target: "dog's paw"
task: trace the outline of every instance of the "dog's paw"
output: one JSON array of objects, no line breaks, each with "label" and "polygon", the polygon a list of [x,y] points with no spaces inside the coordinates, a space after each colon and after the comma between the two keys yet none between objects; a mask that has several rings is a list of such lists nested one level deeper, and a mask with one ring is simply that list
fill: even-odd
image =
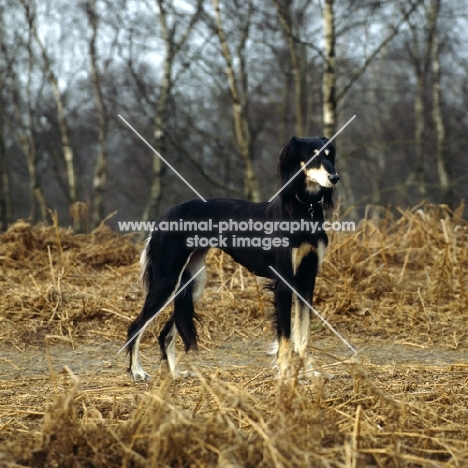
[{"label": "dog's paw", "polygon": [[140,367],[141,368],[134,369],[130,369],[130,373],[134,381],[150,381],[151,379],[150,375],[147,373]]},{"label": "dog's paw", "polygon": [[197,377],[197,374],[193,372],[189,371],[182,371],[178,370],[174,372],[173,377],[175,379],[184,379]]},{"label": "dog's paw", "polygon": [[294,380],[300,385],[308,385],[320,382],[325,383],[334,378],[334,374],[326,372],[326,371],[320,368],[316,368],[310,363],[308,363],[299,370],[293,366],[286,367],[281,369],[277,366],[276,367],[277,371],[275,379],[286,382],[290,382]]},{"label": "dog's paw", "polygon": [[150,375],[148,373],[144,372],[143,373],[133,374],[132,375],[134,381],[150,381],[151,379]]},{"label": "dog's paw", "polygon": [[278,354],[279,345],[277,340],[274,340],[268,347],[266,353],[268,356],[272,356],[276,357]]},{"label": "dog's paw", "polygon": [[309,361],[300,372],[298,377],[301,380],[310,382],[322,380],[320,381],[326,382],[334,378],[334,374],[327,372],[321,368],[315,368]]},{"label": "dog's paw", "polygon": [[284,367],[274,366],[276,367],[276,371],[275,380],[279,380],[283,382],[290,382],[296,379],[297,373],[292,366],[290,367]]}]

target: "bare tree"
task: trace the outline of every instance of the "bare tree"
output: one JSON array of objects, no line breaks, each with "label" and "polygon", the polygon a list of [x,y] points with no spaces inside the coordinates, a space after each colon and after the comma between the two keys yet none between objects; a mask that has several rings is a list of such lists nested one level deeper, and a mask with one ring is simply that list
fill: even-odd
[{"label": "bare tree", "polygon": [[331,138],[336,133],[337,123],[336,75],[336,61],[335,52],[336,36],[335,25],[334,0],[325,0],[323,11],[324,50],[324,66],[322,86],[323,112],[323,130],[324,134],[327,138]]},{"label": "bare tree", "polygon": [[[171,98],[175,81],[175,67],[177,60],[193,31],[203,12],[203,0],[196,0],[195,11],[190,17],[187,24],[183,27],[183,18],[177,13],[172,4],[166,0],[157,0],[159,25],[164,46],[164,51],[162,63],[162,75],[157,98],[153,99],[148,91],[145,83],[135,69],[130,56],[129,63],[129,68],[145,101],[154,108],[154,147],[160,154],[164,155],[167,149],[169,120],[171,105]],[[143,214],[143,220],[157,219],[159,213],[159,205],[161,197],[161,180],[164,168],[160,159],[157,155],[153,153],[152,166],[152,172],[150,192]]]},{"label": "bare tree", "polygon": [[[462,46],[466,21],[462,14],[445,21],[446,14],[456,5],[435,0],[415,0],[394,2],[317,0],[235,0],[231,2],[192,0],[177,2],[170,0],[88,0],[62,9],[63,3],[46,0],[0,0],[0,228],[5,228],[13,213],[36,220],[45,218],[47,204],[59,210],[61,220],[68,218],[69,204],[89,185],[90,215],[94,227],[103,217],[102,206],[119,210],[119,216],[132,216],[139,208],[149,220],[190,192],[184,187],[162,190],[170,180],[167,168],[136,139],[117,131],[112,117],[126,110],[156,149],[175,163],[194,185],[205,183],[208,196],[240,196],[258,200],[258,192],[275,183],[274,158],[279,145],[293,133],[304,135],[320,127],[327,137],[335,134],[348,111],[359,117],[338,140],[338,169],[344,180],[340,190],[345,204],[359,210],[362,203],[414,203],[414,193],[427,190],[427,196],[451,204],[466,196],[466,171],[461,152],[466,143],[466,73]],[[49,33],[61,38],[59,50]],[[457,167],[457,174],[451,174],[450,167]],[[402,30],[401,40],[392,41]],[[120,35],[114,47],[113,35]],[[80,137],[80,145],[70,147]],[[438,190],[428,191],[431,183]],[[113,47],[122,52],[117,57]]]},{"label": "bare tree", "polygon": [[[0,225],[0,229],[2,232],[6,230],[8,226],[8,221],[10,217],[9,208],[11,206],[8,202],[9,198],[9,193],[8,186],[9,182],[7,166],[7,158],[5,140],[5,133],[4,104],[3,94],[0,91]],[[0,79],[0,85],[3,89],[4,80]]]},{"label": "bare tree", "polygon": [[36,23],[36,18],[34,10],[34,2],[31,0],[21,0],[30,30],[40,51],[41,57],[49,83],[52,88],[56,106],[61,140],[61,146],[62,156],[65,163],[68,188],[68,197],[70,205],[77,201],[77,190],[74,163],[74,157],[69,135],[69,127],[63,99],[59,87],[58,79],[53,69],[52,63],[51,59],[39,34]]},{"label": "bare tree", "polygon": [[93,184],[93,197],[91,213],[91,228],[97,227],[104,216],[103,209],[103,193],[105,188],[107,177],[106,171],[107,161],[106,141],[107,137],[107,113],[102,90],[102,74],[99,69],[98,64],[98,60],[96,47],[99,19],[96,7],[97,0],[89,0],[87,4],[87,16],[91,31],[91,36],[88,45],[88,53],[90,61],[93,88],[98,116],[98,152],[94,169]]},{"label": "bare tree", "polygon": [[437,168],[439,180],[442,192],[442,202],[452,207],[454,201],[450,173],[447,161],[446,148],[446,127],[442,111],[441,98],[441,72],[439,52],[439,38],[437,20],[440,9],[440,0],[431,0],[430,7],[433,16],[434,26],[431,54],[432,70],[432,85],[433,107],[432,114],[436,129],[437,141],[436,154]]},{"label": "bare tree", "polygon": [[7,124],[5,116],[6,114],[6,100],[5,91],[8,87],[7,82],[13,83],[11,59],[8,54],[4,31],[5,21],[3,14],[0,12],[0,52],[2,59],[0,62],[0,226],[0,230],[4,231],[8,228],[8,224],[11,219],[12,213],[10,190],[10,185],[7,162],[6,139]]},{"label": "bare tree", "polygon": [[[406,24],[411,16],[415,11],[422,0],[416,0],[404,11],[402,15],[396,23],[389,26],[389,31],[371,52],[367,56],[360,67],[350,74],[350,78],[337,89],[337,81],[336,58],[335,50],[337,37],[335,25],[335,13],[334,8],[335,0],[325,0],[323,12],[324,50],[324,65],[322,93],[323,95],[323,120],[324,134],[329,138],[333,136],[337,130],[337,110],[339,106],[360,77],[367,71],[369,67],[390,42],[395,38],[404,24]],[[344,192],[347,205],[355,205],[355,200],[354,193],[349,183],[345,188]],[[345,180],[351,180],[347,164],[345,163],[341,165],[340,171],[343,175]],[[381,159],[377,162],[377,166],[382,169],[382,158],[378,157]]]},{"label": "bare tree", "polygon": [[37,145],[35,135],[35,124],[33,98],[32,94],[33,66],[34,60],[32,46],[33,35],[32,22],[29,5],[26,5],[26,17],[28,21],[28,26],[26,43],[27,59],[27,79],[24,99],[26,102],[27,111],[23,113],[23,106],[22,97],[16,85],[18,81],[18,76],[13,61],[9,62],[10,88],[17,124],[15,127],[14,135],[26,158],[29,180],[30,213],[29,216],[32,222],[37,222],[46,218],[47,210],[43,192],[40,185],[38,173],[38,164]]},{"label": "bare tree", "polygon": [[407,179],[407,186],[415,184],[422,198],[426,197],[425,151],[424,142],[426,123],[426,98],[425,94],[433,52],[433,44],[435,37],[436,24],[438,7],[436,2],[430,0],[428,5],[423,5],[423,22],[426,26],[421,29],[421,18],[409,22],[412,35],[411,45],[408,43],[408,50],[411,60],[416,78],[416,82],[414,102],[414,112],[415,124],[414,137],[416,161],[413,171]]},{"label": "bare tree", "polygon": [[237,72],[234,63],[234,59],[227,39],[219,3],[219,0],[212,0],[215,14],[216,29],[225,65],[225,71],[227,79],[230,99],[232,106],[232,114],[234,129],[235,142],[244,164],[244,195],[248,200],[260,201],[260,195],[258,183],[253,164],[253,133],[249,122],[248,111],[248,81],[245,54],[247,41],[249,37],[250,20],[253,9],[253,4],[252,0],[248,0],[248,12],[243,26],[240,31],[240,39],[236,50]]},{"label": "bare tree", "polygon": [[[304,136],[308,134],[307,106],[308,102],[306,90],[307,72],[306,45],[299,38],[299,31],[295,31],[295,25],[292,18],[292,0],[273,0],[282,29],[285,35],[289,51],[291,70],[294,87],[294,114],[295,118],[294,131],[297,136]],[[287,81],[285,89],[288,90],[289,84]]]}]

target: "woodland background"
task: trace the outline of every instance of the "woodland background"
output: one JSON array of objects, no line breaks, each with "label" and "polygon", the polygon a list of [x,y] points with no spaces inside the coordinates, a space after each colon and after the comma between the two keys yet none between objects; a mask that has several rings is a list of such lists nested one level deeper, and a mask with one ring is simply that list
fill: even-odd
[{"label": "woodland background", "polygon": [[119,118],[119,113],[205,197],[224,196],[266,200],[278,190],[276,171],[278,151],[294,135],[332,135],[355,114],[355,120],[336,138],[337,155],[336,166],[342,180],[338,193],[343,211],[350,219],[363,216],[366,204],[374,206],[368,213],[378,217],[380,205],[413,206],[422,200],[456,206],[467,196],[468,98],[468,2],[464,0],[229,0],[71,0],[0,0],[0,229],[5,230],[16,218],[29,218],[32,223],[46,219],[54,209],[62,225],[75,224],[75,229],[90,229],[117,210],[108,223],[115,227],[118,220],[154,220],[172,205],[196,196]]}]

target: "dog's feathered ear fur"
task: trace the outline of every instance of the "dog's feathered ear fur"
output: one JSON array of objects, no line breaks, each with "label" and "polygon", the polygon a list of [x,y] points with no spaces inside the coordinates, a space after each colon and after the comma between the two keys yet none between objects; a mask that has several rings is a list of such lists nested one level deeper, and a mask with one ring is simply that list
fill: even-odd
[{"label": "dog's feathered ear fur", "polygon": [[[333,198],[334,188],[323,188],[323,200],[324,208],[328,209],[332,209],[334,206]],[[334,146],[330,143],[327,147],[330,151],[325,154],[328,160],[334,165],[335,163],[335,150]],[[324,145],[330,140],[322,134],[321,139]]]},{"label": "dog's feathered ear fur", "polygon": [[[297,171],[299,165],[298,161],[295,161],[297,152],[297,144],[298,138],[294,135],[287,144],[282,149],[279,156],[278,175],[281,181],[281,186],[284,186],[294,175]],[[295,197],[294,185],[292,182],[282,190],[281,194],[282,198],[286,205],[287,206],[291,204]]]},{"label": "dog's feathered ear fur", "polygon": [[323,205],[325,209],[332,209],[334,208],[334,204],[333,199],[334,188],[322,188],[323,194]]}]

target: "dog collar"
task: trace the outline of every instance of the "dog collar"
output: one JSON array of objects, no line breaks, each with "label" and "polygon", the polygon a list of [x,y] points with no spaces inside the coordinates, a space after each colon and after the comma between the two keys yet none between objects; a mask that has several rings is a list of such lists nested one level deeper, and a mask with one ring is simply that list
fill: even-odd
[{"label": "dog collar", "polygon": [[315,209],[316,209],[322,205],[322,200],[317,201],[319,202],[311,203],[308,209],[310,215],[312,219],[314,214]]},{"label": "dog collar", "polygon": [[[313,203],[309,203],[309,206],[308,211],[312,219],[313,219],[313,217],[315,210],[321,206],[323,201],[321,198],[319,201]],[[301,203],[305,205],[308,203],[303,201],[302,201],[296,193],[295,195],[297,200]]]}]

